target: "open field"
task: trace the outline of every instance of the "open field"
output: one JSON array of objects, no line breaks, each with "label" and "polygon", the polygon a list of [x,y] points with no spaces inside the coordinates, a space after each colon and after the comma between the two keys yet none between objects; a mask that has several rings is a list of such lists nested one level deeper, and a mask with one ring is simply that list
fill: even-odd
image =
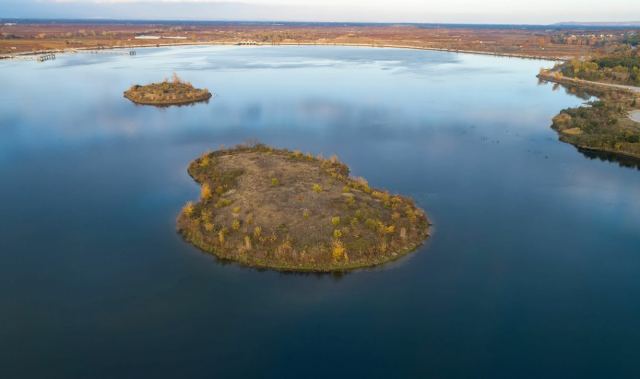
[{"label": "open field", "polygon": [[627,31],[623,29],[605,30],[555,29],[529,28],[519,27],[425,26],[406,24],[342,24],[196,23],[159,23],[151,24],[117,22],[111,23],[15,23],[6,23],[0,26],[0,55],[7,57],[22,53],[84,49],[182,44],[334,44],[380,46],[393,46],[426,49],[438,49],[506,55],[560,59],[580,57],[602,52],[608,43],[620,40]]}]

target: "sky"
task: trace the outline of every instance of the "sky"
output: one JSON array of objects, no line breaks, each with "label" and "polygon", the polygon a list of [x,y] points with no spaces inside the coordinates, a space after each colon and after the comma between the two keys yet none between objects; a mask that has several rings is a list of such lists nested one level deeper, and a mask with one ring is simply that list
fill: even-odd
[{"label": "sky", "polygon": [[640,0],[426,0],[215,0],[0,0],[0,18],[89,18],[144,19],[213,20],[277,21],[397,22],[456,23],[541,24],[548,24],[568,21],[591,22],[613,22],[640,21]]}]

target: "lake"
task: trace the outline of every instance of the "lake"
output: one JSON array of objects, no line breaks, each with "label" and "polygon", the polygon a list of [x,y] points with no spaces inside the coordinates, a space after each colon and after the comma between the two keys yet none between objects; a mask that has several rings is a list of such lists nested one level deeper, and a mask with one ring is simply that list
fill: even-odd
[{"label": "lake", "polygon": [[[559,141],[549,124],[558,111],[585,101],[535,79],[539,68],[552,66],[554,62],[428,51],[347,47],[220,47],[142,48],[132,57],[125,50],[61,55],[49,62],[0,60],[0,378],[22,378],[433,377],[443,378],[640,377],[640,170],[588,156]],[[419,250],[394,264],[340,275],[286,274],[223,263],[185,243],[175,231],[175,218],[185,202],[198,197],[199,187],[186,173],[188,163],[205,151],[255,140],[275,146],[338,157],[373,185],[413,197],[434,223],[432,238]],[[136,106],[121,96],[128,86],[161,80],[173,73],[217,95],[207,104],[166,108]]]}]

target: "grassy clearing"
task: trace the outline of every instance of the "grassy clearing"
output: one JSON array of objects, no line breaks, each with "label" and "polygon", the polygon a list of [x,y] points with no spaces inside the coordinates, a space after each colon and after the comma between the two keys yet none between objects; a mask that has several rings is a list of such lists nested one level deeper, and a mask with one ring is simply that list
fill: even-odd
[{"label": "grassy clearing", "polygon": [[[349,168],[334,157],[327,159],[297,152],[260,145],[252,145],[207,153],[191,163],[188,172],[202,187],[202,195],[197,203],[187,203],[178,217],[177,228],[184,238],[198,247],[221,258],[236,261],[250,266],[292,271],[341,271],[380,264],[396,259],[418,247],[428,236],[428,223],[425,213],[409,198],[370,188],[365,179],[349,177]],[[216,189],[207,192],[204,188]]]}]

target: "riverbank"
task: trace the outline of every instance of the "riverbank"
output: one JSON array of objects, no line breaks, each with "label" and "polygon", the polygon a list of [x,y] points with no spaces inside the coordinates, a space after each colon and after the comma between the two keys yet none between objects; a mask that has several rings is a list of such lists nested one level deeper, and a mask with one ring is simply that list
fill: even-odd
[{"label": "riverbank", "polygon": [[598,99],[579,107],[565,109],[553,118],[552,128],[558,132],[560,140],[573,145],[582,150],[600,152],[640,160],[640,124],[631,118],[631,114],[637,114],[637,108],[640,103],[640,88],[614,84],[595,82],[566,77],[555,71],[543,69],[537,77],[542,80],[561,84],[574,93],[583,92],[587,97],[594,96]]},{"label": "riverbank", "polygon": [[640,87],[618,84],[591,81],[568,77],[563,75],[556,71],[550,70],[541,70],[537,76],[538,78],[546,81],[580,87],[584,89],[598,90],[615,90],[628,91],[628,92],[640,94]]},{"label": "riverbank", "polygon": [[253,267],[290,271],[306,271],[319,272],[342,271],[374,266],[395,260],[415,250],[428,237],[429,225],[424,211],[418,208],[410,198],[371,188],[363,178],[350,178],[348,167],[334,157],[326,159],[295,151],[275,149],[262,145],[239,147],[207,153],[190,164],[188,172],[201,186],[201,195],[198,203],[188,202],[178,217],[177,228],[184,238],[202,250],[213,254],[219,258],[244,264]]}]

